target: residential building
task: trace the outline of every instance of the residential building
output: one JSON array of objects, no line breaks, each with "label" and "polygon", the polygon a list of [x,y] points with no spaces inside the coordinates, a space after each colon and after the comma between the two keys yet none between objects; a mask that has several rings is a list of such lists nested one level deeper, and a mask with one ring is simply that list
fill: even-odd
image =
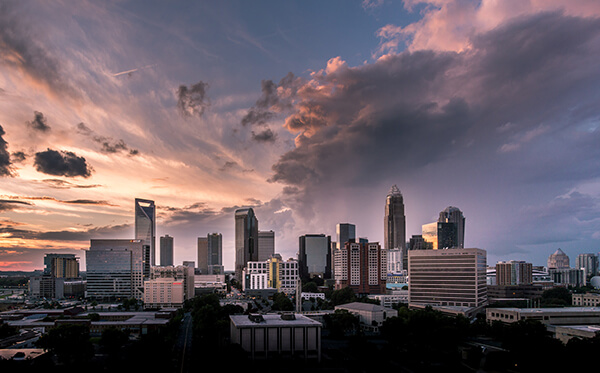
[{"label": "residential building", "polygon": [[258,220],[256,217],[252,208],[248,208],[246,209],[239,209],[235,211],[235,275],[238,280],[242,282],[242,273],[244,268],[249,261],[258,261]]},{"label": "residential building", "polygon": [[193,266],[177,265],[179,266],[159,266],[151,268],[150,280],[163,279],[169,279],[175,282],[182,282],[183,298],[185,300],[193,298],[194,294],[195,278]]},{"label": "residential building", "polygon": [[173,237],[169,236],[170,235],[160,236],[160,266],[173,266],[174,248],[174,242]]},{"label": "residential building", "polygon": [[307,234],[299,237],[299,253],[298,257],[299,265],[300,277],[306,280],[314,277],[318,277],[329,280],[332,276],[332,264],[331,241],[331,237],[324,234]]},{"label": "residential building", "polygon": [[569,258],[559,247],[554,253],[550,255],[547,261],[547,266],[548,270],[553,269],[557,269],[570,268],[570,263]]},{"label": "residential building", "polygon": [[346,287],[352,288],[355,293],[360,295],[379,294],[385,294],[387,274],[387,252],[381,248],[378,242],[364,243],[358,243],[350,241],[341,249],[336,249],[334,256],[335,266],[335,288],[340,289]]},{"label": "residential building", "polygon": [[143,300],[145,309],[153,309],[174,307],[178,308],[182,307],[185,300],[184,289],[184,283],[183,281],[170,278],[157,278],[155,279],[144,281],[144,291]]},{"label": "residential building", "polygon": [[599,260],[598,255],[589,253],[585,253],[583,254],[579,254],[576,259],[576,263],[575,268],[580,269],[584,269],[586,278],[589,278],[597,275],[599,268]]},{"label": "residential building", "polygon": [[149,266],[155,266],[156,264],[155,235],[156,229],[156,213],[154,201],[136,198],[135,201],[135,240],[143,240],[145,245],[149,246],[149,258],[150,256]]},{"label": "residential building", "polygon": [[481,249],[473,248],[453,249],[421,250],[409,251],[409,303],[446,306],[469,307],[473,308],[482,306],[487,303],[486,266],[486,251]]},{"label": "residential building", "polygon": [[528,263],[524,261],[501,261],[496,264],[496,285],[530,285],[533,281],[532,263]]},{"label": "residential building", "polygon": [[44,260],[45,267],[44,272],[45,275],[49,275],[54,278],[79,278],[79,258],[72,254],[62,254],[50,253],[45,255]]},{"label": "residential building", "polygon": [[275,254],[266,261],[248,262],[243,272],[243,290],[265,290],[269,289],[287,294],[295,294],[297,289],[299,278],[298,261],[294,259],[283,260],[279,254]]},{"label": "residential building", "polygon": [[87,292],[87,296],[91,298],[115,298],[120,299],[131,298],[142,299],[143,282],[145,277],[146,263],[149,251],[143,240],[111,239],[91,239],[90,247],[86,254]]}]

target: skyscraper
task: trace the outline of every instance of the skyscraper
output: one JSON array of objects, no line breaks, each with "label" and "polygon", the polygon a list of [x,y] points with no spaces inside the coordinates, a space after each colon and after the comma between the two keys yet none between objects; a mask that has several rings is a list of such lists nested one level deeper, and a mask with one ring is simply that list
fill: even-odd
[{"label": "skyscraper", "polygon": [[550,255],[547,261],[547,266],[548,270],[551,269],[563,269],[570,268],[570,261],[568,256],[559,248],[554,253]]},{"label": "skyscraper", "polygon": [[438,249],[449,248],[464,248],[465,226],[465,218],[462,212],[456,207],[450,206],[440,212],[438,222]]},{"label": "skyscraper", "polygon": [[509,285],[513,286],[518,285],[531,285],[533,280],[532,273],[532,264],[524,261],[516,261],[512,260],[510,261],[501,261],[496,264],[496,284],[501,286],[504,285]]},{"label": "skyscraper", "polygon": [[332,262],[331,253],[331,237],[324,234],[308,234],[299,237],[299,255],[298,253],[300,275],[302,278],[307,280],[316,276],[325,279],[331,279],[331,273]]},{"label": "skyscraper", "polygon": [[44,272],[45,275],[49,275],[54,278],[79,278],[79,265],[78,258],[73,254],[58,254],[50,253],[45,255],[44,260],[45,267]]},{"label": "skyscraper", "polygon": [[598,275],[599,265],[599,260],[597,254],[587,253],[582,254],[578,254],[576,258],[576,264],[575,268],[580,269],[584,269],[586,277],[590,277]]},{"label": "skyscraper", "polygon": [[275,233],[271,230],[269,231],[258,231],[258,261],[264,261],[268,259],[275,254]]},{"label": "skyscraper", "polygon": [[222,261],[222,235],[219,233],[214,233],[210,234],[207,234],[207,237],[198,237],[198,268],[202,274],[223,274],[224,272]]},{"label": "skyscraper", "polygon": [[151,267],[156,265],[155,234],[156,230],[156,214],[154,201],[135,198],[135,239],[143,240],[145,245],[149,246],[150,261]]},{"label": "skyscraper", "polygon": [[160,236],[160,266],[172,266],[173,264],[174,250],[174,246],[173,237],[169,236],[170,235]]},{"label": "skyscraper", "polygon": [[431,249],[436,250],[438,249],[438,223],[436,222],[432,222],[434,223],[430,223],[422,225],[422,236],[425,241],[430,245]]},{"label": "skyscraper", "polygon": [[336,248],[339,249],[343,248],[348,241],[352,240],[356,240],[356,228],[354,224],[346,223],[340,223],[336,225],[336,233],[337,237]]},{"label": "skyscraper", "polygon": [[387,251],[382,249],[378,242],[363,243],[351,242],[347,242],[343,248],[335,250],[334,257],[335,264],[334,271],[335,285],[336,291],[349,286],[357,294],[361,295],[370,294],[385,294],[387,274]]},{"label": "skyscraper", "polygon": [[248,208],[246,209],[239,209],[235,211],[235,249],[236,253],[235,268],[235,274],[238,281],[242,281],[242,273],[244,267],[248,261],[258,261],[258,221],[252,208]]},{"label": "skyscraper", "polygon": [[400,191],[396,185],[393,185],[386,198],[384,221],[384,249],[388,250],[391,249],[399,248],[406,249],[406,221],[404,208],[403,197]]},{"label": "skyscraper", "polygon": [[87,291],[89,298],[131,298],[142,299],[143,293],[143,283],[145,275],[144,250],[144,242],[140,240],[116,239],[107,239],[99,240],[93,238],[90,242],[90,248],[86,253]]}]

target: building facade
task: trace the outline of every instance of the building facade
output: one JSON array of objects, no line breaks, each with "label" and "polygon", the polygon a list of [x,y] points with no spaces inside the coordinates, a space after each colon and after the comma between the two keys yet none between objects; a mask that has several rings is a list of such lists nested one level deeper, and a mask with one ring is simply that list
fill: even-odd
[{"label": "building facade", "polygon": [[466,248],[468,249],[424,250],[409,251],[409,303],[439,305],[437,306],[479,307],[487,304],[486,265],[486,251],[475,248]]},{"label": "building facade", "polygon": [[365,243],[347,242],[343,249],[336,249],[334,256],[335,266],[335,288],[338,289],[348,287],[352,288],[355,293],[360,295],[379,294],[384,294],[386,285],[387,273],[387,252],[376,242]]},{"label": "building facade", "polygon": [[150,259],[149,264],[151,267],[156,265],[155,235],[156,229],[156,213],[154,201],[136,198],[135,201],[135,240],[143,240],[145,245],[149,246]]},{"label": "building facade", "polygon": [[324,234],[308,234],[299,237],[299,256],[298,254],[300,277],[307,280],[314,277],[318,277],[329,280],[332,276],[332,264],[331,241],[331,237]]},{"label": "building facade", "polygon": [[407,257],[406,234],[406,224],[405,209],[403,201],[403,197],[400,191],[396,185],[393,185],[386,197],[384,213],[384,250],[401,249],[403,253],[403,257]]},{"label": "building facade", "polygon": [[289,295],[296,292],[299,279],[298,261],[294,259],[283,260],[279,254],[274,254],[267,261],[248,262],[243,272],[244,284],[243,290],[261,290],[272,289]]},{"label": "building facade", "polygon": [[258,261],[268,260],[271,256],[275,254],[275,233],[271,230],[269,231],[258,231]]},{"label": "building facade", "polygon": [[426,224],[422,225],[422,236],[424,241],[428,244],[431,249],[436,250],[438,249],[438,223],[436,222]]},{"label": "building facade", "polygon": [[49,275],[54,278],[79,278],[79,258],[72,254],[60,254],[50,253],[45,255],[44,260],[45,267],[44,272],[45,275]]},{"label": "building facade", "polygon": [[141,300],[143,295],[142,291],[146,266],[145,260],[149,251],[142,240],[112,239],[91,239],[90,247],[86,254],[87,292],[87,296],[91,298],[104,299],[112,298],[117,299],[126,299],[133,298]]},{"label": "building facade", "polygon": [[550,255],[547,261],[547,266],[548,270],[553,269],[557,269],[570,268],[570,261],[568,256],[559,248],[554,253]]},{"label": "building facade", "polygon": [[174,248],[174,242],[173,237],[169,236],[170,235],[160,236],[160,266],[173,266]]},{"label": "building facade", "polygon": [[235,272],[236,278],[240,281],[242,281],[242,272],[248,261],[258,261],[258,220],[252,208],[236,210],[235,215]]},{"label": "building facade", "polygon": [[599,266],[599,262],[598,255],[589,253],[585,253],[583,254],[579,254],[576,259],[576,264],[575,268],[580,269],[584,269],[586,277],[587,278],[598,275]]},{"label": "building facade", "polygon": [[348,242],[351,240],[356,240],[356,227],[354,224],[346,223],[340,223],[336,225],[336,233],[337,239],[336,244],[336,248],[339,249],[344,247],[346,242]]},{"label": "building facade", "polygon": [[222,234],[218,233],[210,233],[205,237],[199,237],[197,249],[198,251],[198,267],[201,273],[207,275],[220,274],[224,274],[224,269],[222,259]]},{"label": "building facade", "polygon": [[523,261],[504,261],[496,263],[496,285],[530,285],[533,281],[532,263],[528,263]]},{"label": "building facade", "polygon": [[456,207],[450,206],[440,212],[438,222],[438,249],[447,248],[464,248],[465,230],[465,218],[461,210]]}]

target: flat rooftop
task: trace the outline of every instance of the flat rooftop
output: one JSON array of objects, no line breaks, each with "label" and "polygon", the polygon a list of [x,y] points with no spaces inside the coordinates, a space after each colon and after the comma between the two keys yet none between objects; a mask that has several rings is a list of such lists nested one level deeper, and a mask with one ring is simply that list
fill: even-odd
[{"label": "flat rooftop", "polygon": [[248,315],[231,315],[230,319],[236,327],[247,327],[276,326],[323,326],[320,322],[314,320],[300,314],[294,314],[295,318],[291,320],[282,318],[280,314],[263,314],[255,316],[262,316],[262,320],[259,322],[252,321]]}]

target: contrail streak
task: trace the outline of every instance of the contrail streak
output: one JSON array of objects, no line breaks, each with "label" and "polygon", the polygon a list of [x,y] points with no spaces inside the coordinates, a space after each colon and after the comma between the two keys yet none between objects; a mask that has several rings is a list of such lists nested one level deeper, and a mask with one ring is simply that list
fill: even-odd
[{"label": "contrail streak", "polygon": [[139,70],[140,70],[156,66],[156,64],[152,64],[154,65],[147,65],[142,67],[129,70],[116,73],[111,76],[115,77],[122,75],[129,74],[130,74]]}]

